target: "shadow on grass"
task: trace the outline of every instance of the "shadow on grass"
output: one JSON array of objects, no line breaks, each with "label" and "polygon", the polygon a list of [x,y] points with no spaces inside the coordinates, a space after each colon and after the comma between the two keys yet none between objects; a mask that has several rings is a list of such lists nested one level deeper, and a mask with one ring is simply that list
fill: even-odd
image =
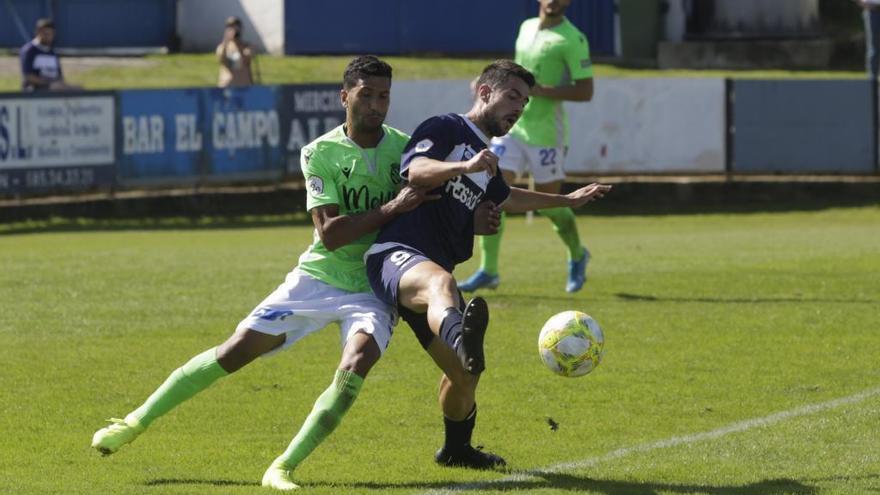
[{"label": "shadow on grass", "polygon": [[587,491],[609,495],[649,495],[661,493],[704,494],[715,495],[811,495],[820,493],[818,488],[806,485],[798,481],[789,479],[772,479],[736,486],[717,486],[706,484],[689,484],[661,483],[595,479],[564,474],[543,473],[534,475],[534,480],[503,481],[490,484],[492,489],[505,491],[528,490],[547,488],[560,489],[575,492]]},{"label": "shadow on grass", "polygon": [[[353,489],[370,490],[402,489],[425,490],[438,490],[454,486],[457,482],[453,480],[447,481],[425,482],[394,482],[390,483],[372,482],[334,483],[323,481],[309,482],[311,481],[296,482],[304,488],[311,487],[330,487],[342,490],[348,488],[343,492],[349,492]],[[143,485],[150,486],[183,485],[235,486],[260,486],[260,482],[252,482],[218,479],[161,479],[147,480]]]},{"label": "shadow on grass", "polygon": [[865,304],[875,305],[880,304],[880,300],[874,299],[836,298],[794,297],[762,297],[758,296],[742,298],[732,297],[728,298],[720,297],[679,297],[681,296],[664,297],[627,293],[616,293],[615,297],[628,301],[651,302],[689,302],[712,303],[746,303],[750,304],[763,303],[832,303]]},{"label": "shadow on grass", "polygon": [[716,486],[705,484],[685,484],[640,482],[594,479],[564,474],[542,473],[530,475],[530,479],[501,480],[486,482],[460,483],[450,482],[412,482],[388,483],[374,482],[334,483],[322,482],[304,483],[305,486],[332,487],[355,493],[361,490],[378,490],[401,489],[430,490],[478,493],[483,490],[504,491],[515,491],[549,489],[568,491],[576,493],[588,492],[609,495],[648,495],[666,493],[723,495],[814,495],[820,493],[818,488],[806,485],[796,480],[784,479],[765,480],[738,486]]},{"label": "shadow on grass", "polygon": [[148,480],[143,485],[150,486],[181,485],[208,485],[221,487],[224,486],[260,486],[259,482],[253,482],[235,480],[213,479],[183,479],[164,478],[160,479]]},{"label": "shadow on grass", "polygon": [[[303,487],[329,487],[344,490],[385,490],[394,489],[464,491],[479,492],[482,488],[500,491],[514,491],[547,489],[599,493],[606,495],[653,495],[661,493],[724,495],[815,495],[821,492],[819,488],[805,484],[801,481],[784,478],[764,480],[743,485],[718,486],[709,484],[663,483],[595,479],[559,473],[533,473],[521,475],[516,479],[484,482],[462,483],[451,481],[419,482],[370,482],[336,483],[321,481],[303,483]],[[217,479],[156,479],[145,481],[146,486],[185,485],[236,486],[259,486],[258,482]],[[869,480],[880,478],[877,473],[861,476],[838,476],[804,480],[808,482]]]},{"label": "shadow on grass", "polygon": [[[594,302],[618,300],[636,302],[655,303],[671,302],[688,303],[729,304],[826,303],[880,305],[880,299],[837,297],[780,297],[776,296],[724,297],[658,296],[620,292],[611,294],[597,292],[590,295],[590,300]],[[555,296],[536,294],[511,294],[498,290],[494,294],[503,295],[507,306],[518,306],[520,300],[525,304],[533,304],[537,302],[552,304],[567,304],[574,300],[580,300],[577,294],[562,294]]]}]

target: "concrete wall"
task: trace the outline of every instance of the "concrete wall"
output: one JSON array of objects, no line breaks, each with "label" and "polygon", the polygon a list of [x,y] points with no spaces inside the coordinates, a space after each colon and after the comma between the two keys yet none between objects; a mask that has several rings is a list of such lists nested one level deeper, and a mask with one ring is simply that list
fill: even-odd
[{"label": "concrete wall", "polygon": [[566,162],[566,171],[580,173],[721,173],[725,168],[725,88],[723,79],[682,78],[676,79],[624,79],[603,78],[597,80],[594,98],[590,103],[566,103],[571,125],[571,147]]},{"label": "concrete wall", "polygon": [[[725,170],[725,150],[724,81],[720,79],[618,79],[604,78],[597,81],[594,102],[566,104],[571,124],[571,144],[565,165],[567,172],[584,174],[599,173],[719,173]],[[398,81],[393,83],[391,108],[388,118],[389,124],[409,133],[421,122],[432,115],[452,112],[463,113],[469,109],[472,101],[468,80],[447,80],[443,81]]]},{"label": "concrete wall", "polygon": [[177,31],[181,41],[181,49],[185,51],[202,52],[213,51],[222,39],[225,19],[230,16],[236,16],[242,19],[244,27],[243,38],[262,53],[284,54],[284,0],[181,0],[178,4]]}]

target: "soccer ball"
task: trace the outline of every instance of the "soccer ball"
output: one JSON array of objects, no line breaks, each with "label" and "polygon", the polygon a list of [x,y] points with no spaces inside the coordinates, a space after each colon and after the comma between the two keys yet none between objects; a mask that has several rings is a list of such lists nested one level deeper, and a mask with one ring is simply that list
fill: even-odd
[{"label": "soccer ball", "polygon": [[578,311],[565,311],[551,317],[544,325],[539,335],[538,344],[539,353],[544,363],[551,371],[562,376],[571,377],[583,376],[591,372],[600,362],[603,355],[604,335],[597,322],[588,315]]}]

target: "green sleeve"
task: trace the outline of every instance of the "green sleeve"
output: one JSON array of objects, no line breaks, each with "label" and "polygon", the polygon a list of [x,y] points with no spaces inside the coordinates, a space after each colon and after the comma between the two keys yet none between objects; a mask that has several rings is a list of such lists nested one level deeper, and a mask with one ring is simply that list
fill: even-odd
[{"label": "green sleeve", "polygon": [[585,35],[578,33],[576,37],[571,38],[564,51],[565,62],[569,69],[573,81],[584,79],[593,78],[593,73],[592,62],[590,56],[589,44]]},{"label": "green sleeve", "polygon": [[340,205],[337,184],[338,169],[327,165],[322,154],[310,148],[304,148],[301,154],[301,168],[306,181],[307,193],[307,211],[323,205]]}]

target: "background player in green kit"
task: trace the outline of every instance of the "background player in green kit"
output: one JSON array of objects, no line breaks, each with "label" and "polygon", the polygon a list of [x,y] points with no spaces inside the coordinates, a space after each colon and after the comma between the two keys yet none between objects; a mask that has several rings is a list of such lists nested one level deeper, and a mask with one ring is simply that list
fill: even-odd
[{"label": "background player in green kit", "polygon": [[394,310],[372,295],[362,259],[381,225],[430,198],[421,190],[408,187],[400,189],[399,162],[409,136],[383,124],[390,102],[391,67],[374,57],[367,56],[354,59],[345,70],[341,99],[346,111],[346,122],[302,149],[301,166],[308,185],[307,204],[315,226],[314,241],[282,284],[252,311],[225,342],[196,356],[175,371],[139,408],[95,433],[91,446],[106,455],[113,453],[143,432],[152,422],[228,374],[236,371],[260,356],[290,346],[300,338],[338,321],[345,347],[332,383],[315,403],[314,408],[287,449],[270,466],[263,478],[262,485],[286,491],[298,488],[291,478],[292,471],[333,431],[356,398],[366,375],[381,356],[391,339]]},{"label": "background player in green kit", "polygon": [[[563,164],[569,141],[569,123],[563,107],[563,101],[590,101],[593,95],[592,66],[587,38],[563,15],[572,0],[539,0],[540,8],[539,17],[526,20],[521,25],[517,39],[515,61],[530,71],[536,77],[536,86],[532,89],[530,102],[512,130],[505,136],[493,139],[491,149],[499,158],[499,165],[507,182],[512,183],[516,176],[529,172],[534,179],[537,191],[558,194],[565,178]],[[586,267],[590,257],[588,250],[581,244],[574,213],[570,207],[539,210],[540,214],[549,218],[566,247],[568,254],[568,278],[565,291],[575,292],[581,289],[586,279]],[[504,222],[497,235],[480,237],[482,259],[480,269],[458,288],[468,292],[483,288],[496,288],[500,282],[498,261]]]}]

